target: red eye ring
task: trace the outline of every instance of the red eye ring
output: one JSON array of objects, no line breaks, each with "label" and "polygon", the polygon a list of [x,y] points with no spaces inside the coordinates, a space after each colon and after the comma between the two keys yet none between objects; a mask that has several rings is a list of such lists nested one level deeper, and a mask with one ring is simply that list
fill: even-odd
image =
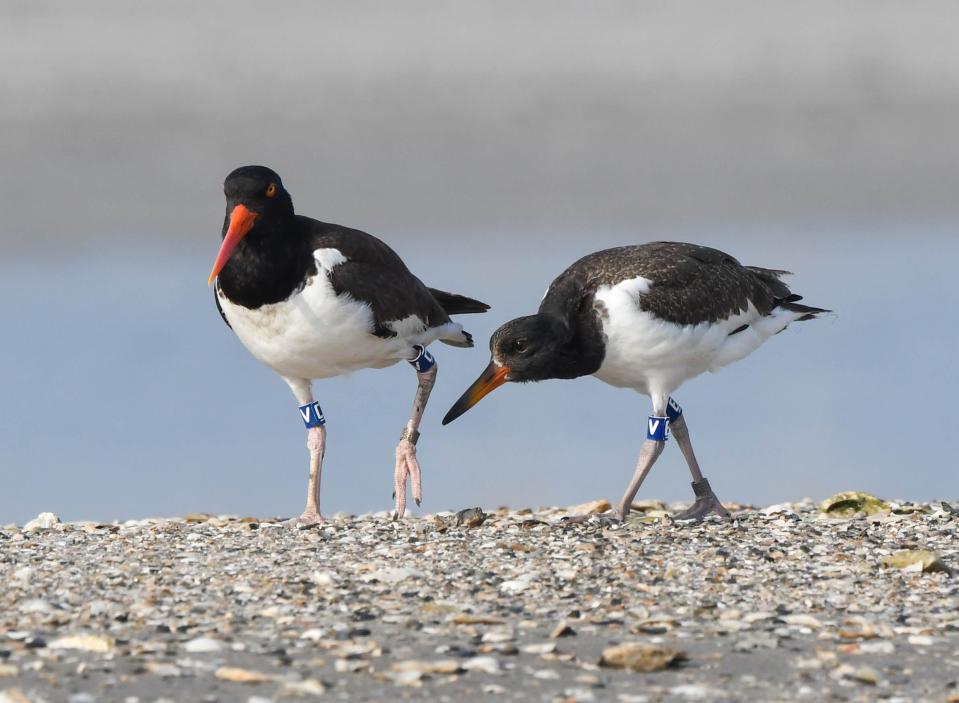
[{"label": "red eye ring", "polygon": [[277,192],[277,187],[275,183],[270,183],[267,188],[265,192],[266,197],[271,198],[275,196]]}]

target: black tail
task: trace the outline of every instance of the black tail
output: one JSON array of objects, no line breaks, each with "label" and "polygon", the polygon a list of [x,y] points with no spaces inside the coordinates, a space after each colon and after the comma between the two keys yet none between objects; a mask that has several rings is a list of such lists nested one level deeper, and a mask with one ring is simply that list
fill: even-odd
[{"label": "black tail", "polygon": [[461,295],[450,293],[436,289],[430,288],[428,290],[448,315],[458,314],[481,313],[488,311],[490,306],[482,302]]},{"label": "black tail", "polygon": [[815,319],[818,314],[833,312],[830,310],[799,304],[798,301],[802,300],[802,296],[792,293],[786,284],[781,281],[781,276],[790,275],[789,271],[767,269],[758,267],[746,266],[751,271],[772,291],[776,307],[799,313],[805,313],[796,321],[803,321]]},{"label": "black tail", "polygon": [[795,301],[801,300],[802,296],[792,294],[786,299],[777,301],[777,306],[790,311],[801,313],[806,313],[797,319],[797,321],[804,321],[814,319],[821,313],[828,313],[833,311],[830,310],[799,304]]}]

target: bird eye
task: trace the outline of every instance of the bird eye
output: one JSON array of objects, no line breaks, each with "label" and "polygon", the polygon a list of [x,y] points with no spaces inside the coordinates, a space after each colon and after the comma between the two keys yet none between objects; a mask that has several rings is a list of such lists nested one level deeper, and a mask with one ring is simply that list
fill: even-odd
[{"label": "bird eye", "polygon": [[277,187],[275,183],[270,183],[267,188],[265,192],[266,197],[271,198],[275,196],[277,191]]},{"label": "bird eye", "polygon": [[516,339],[513,344],[514,350],[519,353],[524,353],[528,350],[528,345],[527,340],[523,339]]}]

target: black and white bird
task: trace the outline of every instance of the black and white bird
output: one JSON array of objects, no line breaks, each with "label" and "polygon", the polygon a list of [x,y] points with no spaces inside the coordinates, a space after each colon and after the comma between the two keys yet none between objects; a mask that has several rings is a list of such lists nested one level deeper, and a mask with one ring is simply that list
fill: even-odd
[{"label": "black and white bird", "polygon": [[618,517],[625,519],[639,487],[663,450],[671,429],[692,475],[695,504],[675,517],[694,521],[712,513],[729,516],[699,469],[681,407],[671,396],[685,381],[742,359],[793,322],[812,319],[828,310],[802,305],[781,279],[788,272],[741,265],[735,258],[715,249],[670,241],[607,249],[585,256],[560,274],[550,285],[535,315],[515,319],[498,328],[490,339],[491,362],[479,378],[452,407],[443,420],[444,425],[459,417],[492,390],[507,382],[525,382],[592,375],[613,386],[630,388],[651,397],[653,414],[648,418],[647,431],[635,473],[618,508]]},{"label": "black and white bird", "polygon": [[308,433],[310,468],[306,509],[291,524],[306,526],[320,522],[320,478],[326,439],[325,418],[312,393],[312,381],[368,368],[384,368],[406,359],[416,368],[418,382],[412,414],[396,447],[394,473],[395,517],[405,513],[407,478],[412,481],[412,496],[418,505],[422,497],[421,472],[416,453],[420,422],[438,370],[427,345],[437,340],[456,347],[472,347],[472,337],[448,317],[452,314],[485,312],[490,306],[469,298],[426,287],[391,248],[370,234],[295,214],[291,198],[277,173],[263,166],[244,166],[227,175],[224,185],[227,207],[222,233],[223,240],[209,279],[222,317],[253,356],[276,371],[291,387]]}]

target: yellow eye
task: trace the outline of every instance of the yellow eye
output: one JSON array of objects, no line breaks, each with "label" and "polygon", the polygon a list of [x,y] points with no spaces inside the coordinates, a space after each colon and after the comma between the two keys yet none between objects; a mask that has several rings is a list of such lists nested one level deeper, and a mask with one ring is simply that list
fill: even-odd
[{"label": "yellow eye", "polygon": [[277,187],[275,183],[270,183],[265,192],[266,197],[271,198],[275,196],[277,192]]}]

